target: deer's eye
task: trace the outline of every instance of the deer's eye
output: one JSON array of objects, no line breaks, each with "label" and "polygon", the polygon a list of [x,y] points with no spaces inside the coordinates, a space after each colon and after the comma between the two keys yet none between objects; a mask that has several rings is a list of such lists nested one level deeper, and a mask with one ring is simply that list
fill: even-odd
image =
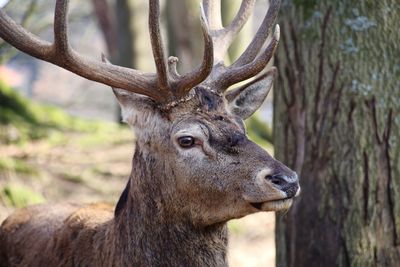
[{"label": "deer's eye", "polygon": [[178,140],[179,145],[184,148],[188,148],[192,147],[195,143],[195,139],[191,136],[181,136],[183,137],[179,137]]}]

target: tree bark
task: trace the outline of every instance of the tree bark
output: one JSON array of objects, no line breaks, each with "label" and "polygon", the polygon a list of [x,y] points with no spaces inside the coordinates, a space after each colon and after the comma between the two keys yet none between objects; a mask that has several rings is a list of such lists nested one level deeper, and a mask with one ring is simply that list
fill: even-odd
[{"label": "tree bark", "polygon": [[154,71],[155,68],[152,59],[152,52],[150,43],[148,23],[148,3],[144,1],[128,0],[116,0],[116,11],[118,35],[118,49],[119,57],[117,64],[127,67],[138,69],[145,71]]},{"label": "tree bark", "polygon": [[276,157],[294,169],[300,177],[302,193],[286,216],[277,216],[276,238],[277,246],[277,266],[293,267],[312,266],[398,266],[400,259],[400,73],[398,44],[400,39],[400,8],[396,0],[370,1],[366,0],[332,1],[292,1],[283,2],[280,18],[281,40],[277,58],[279,77],[274,94],[274,137]]},{"label": "tree bark", "polygon": [[183,1],[179,0],[167,0],[165,4],[168,44],[168,54],[171,56],[175,56],[179,58],[178,70],[181,74],[189,71],[193,68],[200,64],[202,58],[203,42],[201,39],[202,34],[201,32],[200,25],[199,2],[196,0]]},{"label": "tree bark", "polygon": [[108,55],[113,63],[117,58],[118,49],[117,28],[114,9],[108,4],[107,0],[92,0],[92,4],[94,8],[94,12],[98,21],[99,26],[102,32],[107,47]]}]

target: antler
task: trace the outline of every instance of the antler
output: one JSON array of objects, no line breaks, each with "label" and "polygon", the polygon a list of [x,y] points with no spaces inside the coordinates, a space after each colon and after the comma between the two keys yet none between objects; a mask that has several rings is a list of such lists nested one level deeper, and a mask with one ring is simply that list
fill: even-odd
[{"label": "antler", "polygon": [[271,0],[269,8],[254,38],[240,57],[230,66],[223,65],[223,59],[229,47],[237,34],[245,24],[249,17],[255,4],[255,0],[243,0],[239,10],[232,22],[226,27],[222,27],[220,7],[220,1],[210,0],[203,0],[202,7],[208,20],[208,24],[215,50],[214,57],[215,65],[210,76],[204,83],[216,89],[221,92],[225,91],[229,86],[252,77],[256,75],[262,71],[268,63],[272,57],[279,41],[280,31],[277,24],[271,40],[263,52],[259,53],[269,35],[278,13],[281,0]]},{"label": "antler", "polygon": [[203,61],[200,67],[193,71],[183,76],[173,75],[174,71],[169,69],[164,54],[159,24],[159,0],[150,0],[149,17],[149,25],[154,58],[157,70],[157,74],[140,72],[142,71],[122,67],[93,60],[79,54],[72,49],[68,41],[68,28],[67,17],[69,0],[57,0],[55,8],[54,27],[54,42],[50,43],[39,38],[26,30],[15,22],[2,10],[0,10],[0,37],[10,44],[23,52],[42,60],[52,63],[88,79],[113,87],[119,88],[147,96],[158,102],[163,103],[179,99],[183,97],[190,91],[192,87],[202,82],[211,72],[213,65],[213,43],[206,23],[202,23],[203,34],[205,40]]}]

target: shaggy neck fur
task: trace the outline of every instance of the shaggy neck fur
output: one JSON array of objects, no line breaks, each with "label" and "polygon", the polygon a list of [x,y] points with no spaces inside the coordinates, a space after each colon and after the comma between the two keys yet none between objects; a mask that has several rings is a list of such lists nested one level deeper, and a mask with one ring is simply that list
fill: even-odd
[{"label": "shaggy neck fur", "polygon": [[148,153],[137,144],[133,162],[133,166],[130,180],[118,204],[114,221],[115,241],[115,247],[122,259],[121,265],[126,266],[227,266],[226,257],[227,235],[226,224],[222,224],[205,227],[194,226],[181,212],[183,204],[174,196],[174,192],[170,192],[166,189],[172,187],[162,184],[173,182],[174,178],[163,163],[154,158],[152,154]]}]

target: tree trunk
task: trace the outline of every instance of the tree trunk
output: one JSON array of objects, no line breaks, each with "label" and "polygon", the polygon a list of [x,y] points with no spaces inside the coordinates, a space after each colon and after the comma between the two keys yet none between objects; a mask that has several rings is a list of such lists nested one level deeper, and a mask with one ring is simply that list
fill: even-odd
[{"label": "tree trunk", "polygon": [[144,71],[154,71],[154,61],[151,60],[152,56],[152,52],[150,43],[148,23],[148,3],[144,1],[128,0],[116,0],[116,11],[118,35],[118,45],[119,59],[116,63],[119,65]]},{"label": "tree trunk", "polygon": [[[93,7],[105,40],[107,47],[109,60],[113,63],[125,67],[139,69],[145,71],[154,70],[154,63],[147,57],[152,54],[149,37],[147,22],[148,4],[142,1],[128,0],[116,0],[113,10],[107,0],[92,0]],[[117,109],[117,120],[121,122],[121,111],[119,105],[116,105]]]},{"label": "tree trunk", "polygon": [[200,64],[202,58],[203,42],[201,38],[202,35],[200,25],[199,2],[196,0],[187,0],[183,1],[179,0],[167,0],[165,4],[168,44],[168,54],[171,56],[175,56],[179,58],[178,70],[181,74],[189,71],[193,68]]},{"label": "tree trunk", "polygon": [[366,0],[300,1],[284,1],[280,15],[281,41],[277,58],[279,77],[274,94],[274,129],[276,157],[290,166],[299,173],[302,189],[301,195],[287,215],[277,217],[276,239],[277,243],[277,266],[293,267],[312,266],[399,266],[400,258],[400,53],[398,46],[400,38],[400,8],[396,0],[370,1]]},{"label": "tree trunk", "polygon": [[114,9],[112,9],[106,0],[92,0],[92,4],[94,9],[94,12],[98,21],[99,26],[101,30],[107,47],[108,56],[113,63],[118,59],[117,57],[118,49],[117,28]]}]

